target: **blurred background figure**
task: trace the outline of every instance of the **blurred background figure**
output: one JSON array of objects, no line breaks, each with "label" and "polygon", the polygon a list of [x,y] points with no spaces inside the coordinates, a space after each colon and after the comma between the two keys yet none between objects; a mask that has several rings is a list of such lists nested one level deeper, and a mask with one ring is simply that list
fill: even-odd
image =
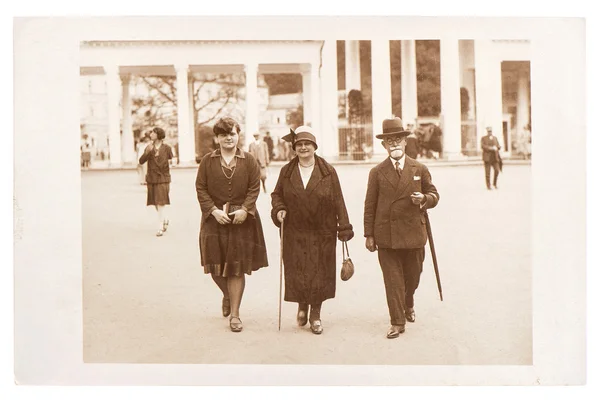
[{"label": "blurred background figure", "polygon": [[531,159],[531,135],[530,126],[526,125],[521,133],[518,138],[517,148],[517,152],[525,159]]},{"label": "blurred background figure", "polygon": [[88,168],[90,167],[91,159],[91,149],[90,144],[87,142],[82,145],[82,150],[81,148],[82,154],[82,167],[84,168]]},{"label": "blurred background figure", "polygon": [[267,193],[266,185],[267,171],[267,167],[270,163],[270,159],[269,150],[267,145],[260,137],[259,133],[254,133],[254,140],[249,146],[249,153],[253,155],[260,167],[260,178],[264,192]]},{"label": "blurred background figure", "polygon": [[411,132],[407,137],[406,140],[405,154],[411,158],[416,160],[419,155],[421,150],[418,138],[414,128],[409,124],[410,129],[406,129]]},{"label": "blurred background figure", "polygon": [[146,176],[148,168],[148,163],[141,164],[139,161],[144,153],[146,148],[150,142],[150,138],[147,132],[140,140],[137,145],[137,156],[138,164],[137,169],[139,181],[140,185],[146,185]]},{"label": "blurred background figure", "polygon": [[163,142],[165,138],[165,131],[161,128],[155,126],[150,133],[150,138],[153,142],[148,144],[139,160],[140,164],[148,163],[148,172],[146,177],[147,185],[147,206],[155,206],[158,218],[158,229],[156,236],[163,236],[167,229],[169,224],[165,209],[170,203],[169,195],[171,178],[170,173],[170,165],[173,155],[171,147]]},{"label": "blurred background figure", "polygon": [[267,145],[269,157],[270,161],[274,159],[274,144],[273,139],[270,135],[270,133],[271,132],[267,131],[263,140]]}]

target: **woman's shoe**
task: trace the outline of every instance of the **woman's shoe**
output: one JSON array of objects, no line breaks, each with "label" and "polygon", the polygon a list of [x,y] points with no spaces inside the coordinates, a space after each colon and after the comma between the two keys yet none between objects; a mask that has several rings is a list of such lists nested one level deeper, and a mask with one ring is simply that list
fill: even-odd
[{"label": "woman's shoe", "polygon": [[163,232],[166,232],[169,224],[169,220],[167,219],[163,221]]},{"label": "woman's shoe", "polygon": [[301,309],[299,309],[297,315],[297,322],[299,326],[304,326],[306,325],[308,321],[307,310]]},{"label": "woman's shoe", "polygon": [[230,299],[224,297],[222,301],[222,313],[224,317],[228,317],[229,316],[231,312]]},{"label": "woman's shoe", "polygon": [[232,332],[241,332],[243,329],[243,327],[241,319],[238,317],[233,317],[233,315],[230,319],[230,328]]},{"label": "woman's shoe", "polygon": [[318,335],[322,333],[323,331],[322,325],[320,320],[310,321],[310,328],[312,332],[313,333]]},{"label": "woman's shoe", "polygon": [[163,236],[164,232],[163,230],[158,230],[156,234],[157,237]]}]

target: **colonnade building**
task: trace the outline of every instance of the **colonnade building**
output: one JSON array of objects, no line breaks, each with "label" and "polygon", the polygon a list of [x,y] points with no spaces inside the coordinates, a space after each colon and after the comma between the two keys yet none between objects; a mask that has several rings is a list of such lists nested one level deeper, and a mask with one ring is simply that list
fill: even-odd
[{"label": "colonnade building", "polygon": [[[184,164],[196,162],[195,130],[198,121],[194,121],[192,74],[197,73],[229,73],[245,75],[242,127],[243,131],[251,134],[260,130],[259,74],[293,73],[302,75],[302,96],[304,123],[312,126],[316,132],[320,155],[331,161],[339,159],[342,152],[339,131],[346,123],[339,113],[337,41],[333,40],[309,41],[193,41],[83,42],[80,51],[80,73],[82,77],[101,76],[105,82],[104,102],[106,111],[105,122],[94,134],[97,142],[105,141],[112,165],[135,164],[132,111],[131,76],[173,76],[176,82],[176,126],[179,162]],[[401,118],[407,123],[414,124],[421,120],[434,120],[442,130],[443,158],[451,160],[478,154],[478,142],[489,125],[499,138],[505,154],[510,154],[516,135],[530,123],[530,42],[525,40],[443,40],[439,41],[440,91],[441,113],[435,116],[419,115],[417,75],[417,46],[414,40],[401,40]],[[372,156],[383,156],[385,151],[374,137],[380,130],[381,122],[392,115],[392,64],[389,40],[371,40],[370,45],[372,124],[369,134],[373,136]],[[359,41],[345,41],[345,94],[354,89],[361,90]],[[468,94],[468,111],[461,110],[461,89]]]}]

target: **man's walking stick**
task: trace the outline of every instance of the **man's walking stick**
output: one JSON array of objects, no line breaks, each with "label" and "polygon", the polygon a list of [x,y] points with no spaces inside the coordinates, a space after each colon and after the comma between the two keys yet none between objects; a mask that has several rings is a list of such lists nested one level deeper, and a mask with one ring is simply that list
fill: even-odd
[{"label": "man's walking stick", "polygon": [[427,211],[425,211],[424,214],[426,221],[426,228],[428,237],[433,261],[434,269],[436,277],[438,289],[441,301],[443,301],[442,287],[440,277],[435,249],[433,239],[430,221]]},{"label": "man's walking stick", "polygon": [[280,230],[280,270],[279,293],[279,304],[278,327],[279,332],[281,328],[281,319],[282,297],[282,291],[283,269],[283,248],[284,222],[282,219]]}]

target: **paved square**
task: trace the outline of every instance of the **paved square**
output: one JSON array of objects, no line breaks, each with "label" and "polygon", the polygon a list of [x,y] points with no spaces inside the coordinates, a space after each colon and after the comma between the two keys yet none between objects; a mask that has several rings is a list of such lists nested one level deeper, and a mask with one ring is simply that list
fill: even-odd
[{"label": "paved square", "polygon": [[[165,237],[155,237],[156,217],[154,209],[146,206],[146,188],[138,184],[135,171],[89,171],[82,174],[83,226],[83,288],[84,362],[122,363],[393,364],[453,365],[457,364],[524,365],[532,363],[531,168],[527,166],[506,165],[499,179],[499,191],[485,189],[483,166],[431,166],[430,170],[441,197],[439,205],[430,214],[444,292],[444,301],[440,303],[428,246],[420,286],[415,297],[416,323],[407,325],[406,332],[394,341],[384,338],[389,322],[382,275],[375,255],[364,248],[362,216],[369,166],[336,166],[356,236],[348,245],[357,271],[351,280],[344,282],[338,278],[336,298],[324,302],[322,312],[324,333],[318,336],[295,324],[296,304],[284,302],[281,333],[277,328],[279,289],[279,235],[270,218],[270,196],[261,193],[258,203],[268,249],[270,266],[247,277],[241,312],[244,328],[242,333],[230,333],[227,319],[221,316],[221,293],[200,265],[198,243],[200,212],[195,191],[195,169],[172,170],[171,203],[168,212],[171,223]],[[275,186],[280,167],[270,167],[267,187]],[[338,265],[341,265],[341,250],[338,245]]]}]

